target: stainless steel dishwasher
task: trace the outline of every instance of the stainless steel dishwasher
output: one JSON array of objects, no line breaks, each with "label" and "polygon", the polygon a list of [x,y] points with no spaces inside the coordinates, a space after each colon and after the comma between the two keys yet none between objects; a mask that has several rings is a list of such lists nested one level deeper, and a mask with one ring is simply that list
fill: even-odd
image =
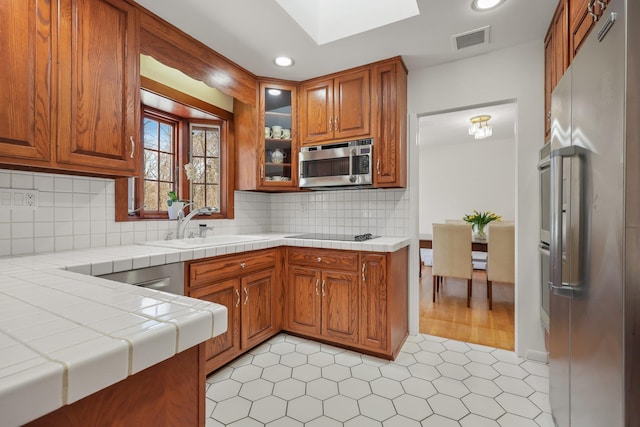
[{"label": "stainless steel dishwasher", "polygon": [[184,263],[180,262],[161,265],[114,273],[98,276],[99,277],[111,280],[166,292],[179,295],[184,295]]}]

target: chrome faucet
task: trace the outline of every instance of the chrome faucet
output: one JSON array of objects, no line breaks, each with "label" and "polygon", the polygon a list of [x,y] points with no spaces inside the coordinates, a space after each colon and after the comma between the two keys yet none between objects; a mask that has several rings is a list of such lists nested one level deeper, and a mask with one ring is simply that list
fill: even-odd
[{"label": "chrome faucet", "polygon": [[179,211],[177,220],[177,224],[176,239],[180,239],[184,238],[184,232],[189,222],[194,216],[204,214],[211,214],[218,211],[214,208],[206,206],[192,211],[187,215],[184,214],[184,209],[188,206],[194,203],[188,203]]}]

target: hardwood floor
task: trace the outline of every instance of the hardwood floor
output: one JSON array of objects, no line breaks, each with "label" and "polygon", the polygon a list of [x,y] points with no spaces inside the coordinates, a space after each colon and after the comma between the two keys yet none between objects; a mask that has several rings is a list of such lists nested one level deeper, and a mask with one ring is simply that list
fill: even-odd
[{"label": "hardwood floor", "polygon": [[472,283],[472,291],[471,308],[466,308],[466,280],[446,278],[434,304],[432,300],[432,275],[430,266],[423,266],[420,282],[420,332],[427,334],[510,350],[514,350],[514,285],[493,282],[493,310],[488,309],[486,281],[486,273],[482,271],[474,271]]}]

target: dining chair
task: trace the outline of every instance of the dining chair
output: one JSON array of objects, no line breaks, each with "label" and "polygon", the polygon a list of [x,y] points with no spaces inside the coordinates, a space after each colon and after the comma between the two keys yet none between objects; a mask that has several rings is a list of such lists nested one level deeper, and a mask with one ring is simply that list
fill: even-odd
[{"label": "dining chair", "polygon": [[467,307],[470,307],[470,299],[472,295],[472,277],[473,269],[471,251],[472,247],[471,238],[471,225],[467,224],[448,223],[446,224],[433,224],[433,264],[432,268],[433,280],[433,302],[435,302],[436,294],[439,290],[443,277],[449,277],[463,279],[467,279]]},{"label": "dining chair", "polygon": [[489,225],[488,253],[487,258],[487,294],[489,305],[489,309],[492,310],[492,284],[494,281],[502,283],[515,284],[515,263],[514,224],[504,224],[498,223]]},{"label": "dining chair", "polygon": [[466,224],[466,222],[464,220],[460,219],[445,219],[445,224]]}]

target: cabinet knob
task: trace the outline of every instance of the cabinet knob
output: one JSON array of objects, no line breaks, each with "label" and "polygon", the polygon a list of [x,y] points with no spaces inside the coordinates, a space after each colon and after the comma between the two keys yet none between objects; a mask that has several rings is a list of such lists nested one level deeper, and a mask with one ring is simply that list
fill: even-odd
[{"label": "cabinet knob", "polygon": [[317,262],[321,262],[322,260],[322,258],[321,257],[317,257]]},{"label": "cabinet knob", "polygon": [[246,263],[244,262],[243,261],[240,265],[240,266],[243,270],[246,266]]}]

